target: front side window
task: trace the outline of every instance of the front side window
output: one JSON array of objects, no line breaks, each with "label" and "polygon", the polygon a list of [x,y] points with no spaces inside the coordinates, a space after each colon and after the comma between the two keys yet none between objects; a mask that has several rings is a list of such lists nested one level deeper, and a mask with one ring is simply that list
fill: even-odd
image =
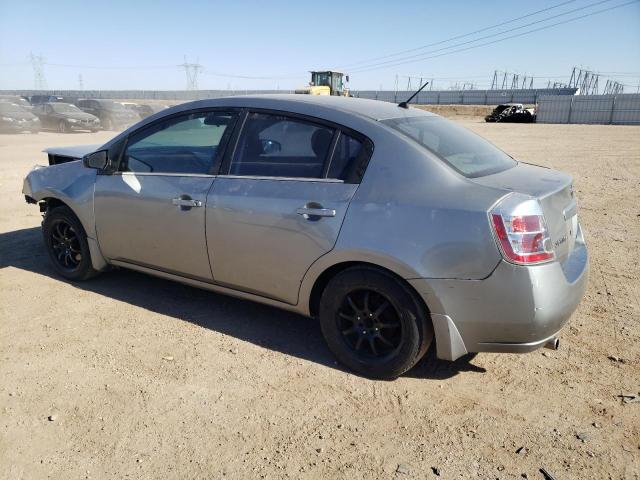
[{"label": "front side window", "polygon": [[320,178],[329,153],[334,133],[332,128],[297,118],[279,115],[258,113],[249,113],[232,159],[229,172],[232,175],[305,178]]},{"label": "front side window", "polygon": [[382,122],[414,140],[435,154],[460,173],[468,177],[477,177],[499,172],[515,166],[517,162],[486,140],[464,128],[442,118],[434,116],[417,116],[405,118],[384,120]]},{"label": "front side window", "polygon": [[129,138],[120,166],[121,171],[152,173],[211,174],[220,144],[226,131],[230,129],[236,117],[235,113],[219,112],[199,112],[169,118],[154,124]]}]

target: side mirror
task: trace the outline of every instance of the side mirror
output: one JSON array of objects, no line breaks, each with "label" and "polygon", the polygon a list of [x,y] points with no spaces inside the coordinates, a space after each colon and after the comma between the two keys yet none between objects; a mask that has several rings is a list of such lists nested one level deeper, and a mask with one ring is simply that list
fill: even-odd
[{"label": "side mirror", "polygon": [[282,147],[281,143],[274,140],[265,139],[261,141],[263,153],[264,154],[272,154],[281,152],[282,148]]},{"label": "side mirror", "polygon": [[87,155],[83,157],[82,162],[85,167],[90,168],[101,170],[106,168],[108,163],[108,159],[107,150],[99,151]]}]

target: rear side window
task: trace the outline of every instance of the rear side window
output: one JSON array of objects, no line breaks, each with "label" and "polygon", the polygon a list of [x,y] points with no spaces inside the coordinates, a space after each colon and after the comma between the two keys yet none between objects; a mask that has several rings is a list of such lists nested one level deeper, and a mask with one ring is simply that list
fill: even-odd
[{"label": "rear side window", "polygon": [[322,178],[324,166],[329,154],[334,132],[332,128],[297,118],[280,115],[260,113],[250,113],[247,118],[232,159],[229,171],[230,175],[306,178]]},{"label": "rear side window", "polygon": [[515,166],[517,162],[489,142],[468,130],[440,117],[420,116],[406,118],[383,120],[382,122],[395,129],[431,151],[460,173],[468,177],[477,177],[499,172]]},{"label": "rear side window", "polygon": [[363,146],[362,142],[345,133],[341,133],[334,152],[328,172],[327,177],[337,179],[343,180],[348,183],[356,183],[359,181],[358,168],[362,161],[363,155],[367,155]]},{"label": "rear side window", "polygon": [[211,174],[219,146],[225,133],[234,122],[236,115],[232,113],[218,112],[199,112],[172,117],[159,122],[130,137],[122,159],[120,170],[134,172],[157,173]]}]

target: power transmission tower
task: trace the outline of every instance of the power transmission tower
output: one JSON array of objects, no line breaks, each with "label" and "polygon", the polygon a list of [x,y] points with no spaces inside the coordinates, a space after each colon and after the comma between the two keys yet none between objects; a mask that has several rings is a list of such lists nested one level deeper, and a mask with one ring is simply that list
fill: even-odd
[{"label": "power transmission tower", "polygon": [[606,95],[615,95],[620,94],[624,92],[624,85],[617,81],[611,80],[607,80],[604,90],[603,94]]},{"label": "power transmission tower", "polygon": [[34,77],[34,88],[37,90],[41,90],[46,88],[46,82],[44,72],[44,66],[46,59],[41,55],[35,55],[31,51],[29,58],[33,69]]},{"label": "power transmission tower", "polygon": [[198,90],[198,76],[204,67],[198,63],[198,59],[195,63],[189,63],[185,54],[184,59],[184,63],[178,66],[185,68],[186,80],[187,81],[186,88],[188,90]]},{"label": "power transmission tower", "polygon": [[600,75],[588,70],[584,70],[581,68],[574,67],[572,71],[568,86],[571,88],[578,88],[578,94],[587,95],[598,95],[598,84]]}]

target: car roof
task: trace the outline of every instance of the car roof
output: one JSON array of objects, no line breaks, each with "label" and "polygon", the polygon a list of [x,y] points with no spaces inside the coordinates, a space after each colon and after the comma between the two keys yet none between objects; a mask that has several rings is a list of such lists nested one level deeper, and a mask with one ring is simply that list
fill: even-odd
[{"label": "car roof", "polygon": [[184,110],[220,106],[266,108],[271,108],[285,110],[294,106],[293,110],[298,110],[303,106],[308,110],[321,109],[339,110],[343,112],[378,120],[418,116],[436,116],[435,114],[422,110],[413,108],[405,109],[393,103],[373,100],[338,96],[294,94],[263,94],[256,95],[233,96],[208,100],[201,100],[177,106],[173,109]]}]

